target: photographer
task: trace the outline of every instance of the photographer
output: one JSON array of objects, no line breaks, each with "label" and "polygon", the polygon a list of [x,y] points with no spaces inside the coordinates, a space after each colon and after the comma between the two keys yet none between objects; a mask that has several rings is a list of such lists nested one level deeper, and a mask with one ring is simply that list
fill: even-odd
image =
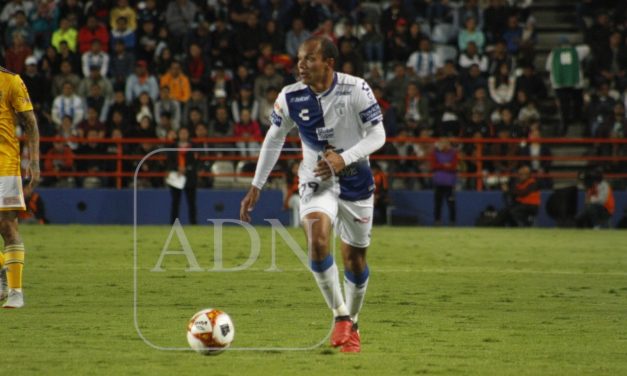
[{"label": "photographer", "polygon": [[506,202],[506,208],[500,211],[495,221],[498,226],[514,226],[527,227],[533,225],[533,219],[537,216],[541,202],[540,191],[536,179],[531,176],[531,170],[529,166],[519,166],[517,178],[511,187],[505,183],[502,186]]},{"label": "photographer", "polygon": [[603,225],[607,224],[614,212],[615,208],[615,202],[612,189],[608,182],[604,179],[600,170],[593,171],[584,173],[582,177],[583,183],[586,189],[584,209],[577,215],[575,219],[577,226],[581,228],[593,228],[598,229]]}]

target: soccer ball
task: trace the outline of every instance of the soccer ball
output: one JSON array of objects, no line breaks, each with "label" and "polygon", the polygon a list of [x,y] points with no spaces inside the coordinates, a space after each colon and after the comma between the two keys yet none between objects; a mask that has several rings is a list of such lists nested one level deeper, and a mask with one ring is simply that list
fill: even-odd
[{"label": "soccer ball", "polygon": [[232,320],[225,312],[215,309],[208,308],[200,311],[193,315],[187,326],[187,339],[191,348],[197,352],[204,355],[215,355],[221,353],[225,348],[229,347],[234,338],[234,326]]}]

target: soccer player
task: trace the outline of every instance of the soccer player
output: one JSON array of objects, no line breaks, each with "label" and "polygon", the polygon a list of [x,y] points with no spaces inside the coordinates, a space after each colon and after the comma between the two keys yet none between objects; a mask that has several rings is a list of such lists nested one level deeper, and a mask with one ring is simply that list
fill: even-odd
[{"label": "soccer player", "polygon": [[24,262],[24,246],[18,231],[18,224],[17,213],[26,209],[22,184],[20,166],[20,146],[16,134],[16,118],[23,127],[28,140],[28,147],[30,160],[26,173],[31,178],[26,188],[26,194],[30,194],[39,181],[40,174],[39,161],[39,133],[36,119],[27,90],[22,80],[18,75],[0,67],[0,233],[4,241],[4,251],[0,255],[0,300],[7,299],[3,306],[5,308],[20,308],[25,304],[22,289],[22,273]]},{"label": "soccer player", "polygon": [[[369,270],[366,261],[366,251],[369,245],[373,216],[373,202],[374,182],[367,157],[384,145],[385,137],[381,111],[369,85],[363,79],[333,71],[338,58],[337,47],[325,37],[311,37],[301,45],[298,52],[298,70],[301,81],[284,87],[276,100],[271,117],[271,124],[263,144],[252,185],[241,204],[240,217],[242,221],[250,222],[250,213],[259,199],[261,190],[279,156],[287,134],[294,126],[298,127],[303,149],[303,160],[299,169],[300,214],[307,238],[312,272],[329,308],[333,311],[335,322],[330,345],[341,348],[341,352],[360,352],[361,346],[357,322],[368,284]],[[341,250],[344,267],[344,298],[340,286],[337,267],[329,251],[332,227],[334,223],[341,240]]]}]

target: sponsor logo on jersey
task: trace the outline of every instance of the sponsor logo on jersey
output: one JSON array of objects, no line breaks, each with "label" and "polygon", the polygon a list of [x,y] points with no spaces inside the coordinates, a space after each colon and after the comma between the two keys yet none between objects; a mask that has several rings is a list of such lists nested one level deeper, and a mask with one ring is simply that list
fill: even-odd
[{"label": "sponsor logo on jersey", "polygon": [[308,95],[303,96],[290,98],[290,103],[299,103],[308,101],[311,97]]},{"label": "sponsor logo on jersey", "polygon": [[334,129],[332,128],[316,128],[316,132],[318,140],[321,141],[325,141],[330,139],[333,138],[334,134]]},{"label": "sponsor logo on jersey", "polygon": [[271,123],[275,125],[280,127],[282,123],[282,117],[278,115],[276,111],[274,109],[271,113],[270,117]]},{"label": "sponsor logo on jersey", "polygon": [[360,118],[363,124],[364,123],[370,122],[381,117],[382,116],[380,108],[378,104],[374,102],[371,106],[364,110],[359,113]]},{"label": "sponsor logo on jersey", "polygon": [[339,90],[334,93],[338,96],[344,96],[352,94],[350,90],[345,90],[339,91]]}]

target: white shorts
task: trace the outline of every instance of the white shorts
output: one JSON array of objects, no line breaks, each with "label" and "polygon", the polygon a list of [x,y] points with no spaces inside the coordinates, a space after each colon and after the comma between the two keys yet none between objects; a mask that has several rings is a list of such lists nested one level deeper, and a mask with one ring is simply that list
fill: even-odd
[{"label": "white shorts", "polygon": [[0,210],[6,211],[7,210],[25,210],[25,203],[23,195],[21,176],[0,176]]},{"label": "white shorts", "polygon": [[374,195],[364,200],[354,201],[347,201],[339,198],[337,190],[333,189],[326,189],[309,195],[301,194],[300,211],[301,222],[307,214],[315,212],[321,212],[326,214],[333,221],[336,231],[343,242],[355,247],[365,248],[369,246],[371,232],[373,221],[373,213]]}]

